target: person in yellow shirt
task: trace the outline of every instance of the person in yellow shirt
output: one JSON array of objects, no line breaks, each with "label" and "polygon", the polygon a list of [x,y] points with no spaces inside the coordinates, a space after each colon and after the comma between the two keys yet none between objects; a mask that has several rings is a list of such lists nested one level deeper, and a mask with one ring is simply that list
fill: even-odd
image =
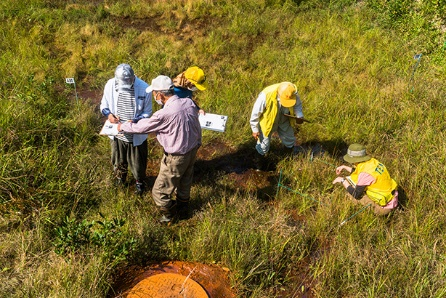
[{"label": "person in yellow shirt", "polygon": [[267,87],[261,91],[257,98],[252,110],[250,120],[250,124],[252,131],[252,136],[257,140],[256,149],[260,156],[264,156],[269,152],[271,143],[271,137],[274,132],[277,132],[284,146],[288,148],[293,149],[296,144],[295,129],[293,124],[300,124],[304,122],[303,118],[302,103],[298,93],[296,85],[290,82],[281,82]]},{"label": "person in yellow shirt", "polygon": [[[398,206],[398,198],[397,183],[391,177],[386,167],[379,161],[367,155],[365,147],[360,144],[351,144],[348,148],[347,154],[342,158],[353,166],[342,165],[336,168],[336,172],[337,178],[333,180],[333,184],[341,183],[348,193],[355,201],[365,205],[371,204],[374,213],[378,215],[386,215]],[[345,177],[340,175],[345,171],[350,175]]]}]

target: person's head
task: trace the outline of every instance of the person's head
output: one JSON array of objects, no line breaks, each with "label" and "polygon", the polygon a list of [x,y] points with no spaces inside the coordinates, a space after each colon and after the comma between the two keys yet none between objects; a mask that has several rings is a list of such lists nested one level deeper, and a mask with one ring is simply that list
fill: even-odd
[{"label": "person's head", "polygon": [[153,97],[157,103],[161,105],[165,103],[167,99],[174,95],[174,86],[172,81],[168,76],[162,75],[158,76],[152,80],[151,84],[146,90],[147,94],[148,93],[152,92]]},{"label": "person's head", "polygon": [[282,106],[287,108],[291,107],[295,105],[296,101],[297,88],[296,85],[290,82],[283,82],[279,84],[277,91],[278,97],[280,98],[280,102]]},{"label": "person's head", "polygon": [[191,66],[193,67],[190,67],[184,71],[184,77],[188,80],[190,84],[188,84],[187,88],[192,91],[196,91],[194,90],[197,89],[201,91],[206,90],[207,86],[206,77],[203,70],[200,68],[196,66]]},{"label": "person's head", "polygon": [[350,162],[348,163],[354,164],[364,162],[369,160],[372,158],[368,155],[367,155],[365,146],[355,143],[356,144],[352,144],[348,147],[347,154],[343,157],[345,161]]},{"label": "person's head", "polygon": [[135,75],[133,70],[131,66],[128,64],[125,63],[118,65],[115,71],[115,78],[117,85],[118,89],[127,89],[131,88],[134,83],[135,79]]}]

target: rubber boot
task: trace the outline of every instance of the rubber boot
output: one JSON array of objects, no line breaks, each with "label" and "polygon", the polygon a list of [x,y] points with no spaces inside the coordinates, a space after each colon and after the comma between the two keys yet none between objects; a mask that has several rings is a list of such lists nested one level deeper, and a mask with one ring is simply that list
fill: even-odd
[{"label": "rubber boot", "polygon": [[114,182],[115,186],[120,187],[125,187],[126,185],[126,175],[122,174],[124,175],[118,176],[115,177],[115,181]]},{"label": "rubber boot", "polygon": [[140,196],[142,196],[145,190],[145,186],[143,182],[137,180],[136,182],[135,189],[135,193]]},{"label": "rubber boot", "polygon": [[256,171],[265,171],[267,166],[267,159],[265,155],[262,155],[260,154],[258,152],[254,158],[254,167]]},{"label": "rubber boot", "polygon": [[186,219],[190,218],[189,201],[191,200],[187,199],[177,198],[177,210],[179,219]]},{"label": "rubber boot", "polygon": [[169,224],[167,223],[171,223],[174,219],[177,213],[177,205],[175,201],[170,201],[170,202],[167,206],[161,207],[159,209],[162,215],[160,219],[159,218],[159,222]]}]

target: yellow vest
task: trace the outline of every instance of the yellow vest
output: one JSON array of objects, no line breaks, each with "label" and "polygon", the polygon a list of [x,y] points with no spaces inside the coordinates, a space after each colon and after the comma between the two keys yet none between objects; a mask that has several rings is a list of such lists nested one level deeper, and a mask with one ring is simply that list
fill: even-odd
[{"label": "yellow vest", "polygon": [[[277,99],[277,90],[280,84],[279,82],[278,84],[274,84],[265,88],[262,92],[266,95],[266,101],[265,110],[260,117],[259,123],[262,133],[266,137],[268,137],[272,130],[277,114],[279,110],[279,105]],[[291,116],[294,116],[294,111],[293,106],[289,108]],[[292,117],[291,120],[295,120]]]},{"label": "yellow vest", "polygon": [[392,191],[397,188],[397,184],[390,176],[385,166],[377,160],[372,157],[369,161],[363,162],[358,164],[354,172],[350,176],[353,182],[357,184],[360,172],[363,172],[373,176],[375,179],[375,183],[366,187],[366,193],[369,198],[381,206],[385,206],[393,198]]}]

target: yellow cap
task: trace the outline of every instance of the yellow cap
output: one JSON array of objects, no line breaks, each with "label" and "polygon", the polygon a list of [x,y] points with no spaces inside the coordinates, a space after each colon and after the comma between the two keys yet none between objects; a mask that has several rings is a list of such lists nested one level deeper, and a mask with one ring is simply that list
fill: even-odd
[{"label": "yellow cap", "polygon": [[280,102],[283,107],[293,107],[296,102],[297,87],[292,83],[288,82],[281,82],[277,90],[278,95],[280,99]]},{"label": "yellow cap", "polygon": [[196,66],[192,66],[194,67],[189,67],[184,73],[185,78],[188,80],[197,87],[197,89],[202,91],[206,89],[207,88],[206,77],[204,74],[204,71],[200,68]]}]

